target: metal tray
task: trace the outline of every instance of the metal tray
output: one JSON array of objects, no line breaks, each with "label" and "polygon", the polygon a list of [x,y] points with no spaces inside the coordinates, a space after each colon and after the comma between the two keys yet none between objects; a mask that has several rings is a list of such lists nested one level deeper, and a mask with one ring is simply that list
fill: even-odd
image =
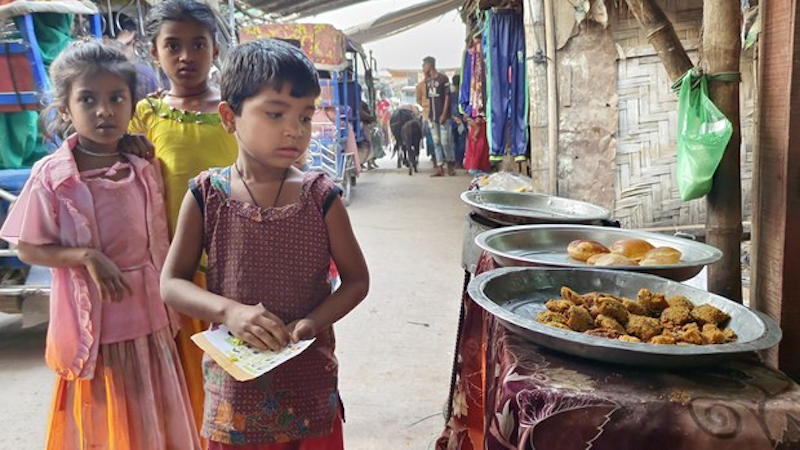
[{"label": "metal tray", "polygon": [[[641,366],[669,368],[690,367],[715,364],[740,354],[771,348],[780,341],[782,334],[777,324],[767,316],[724,298],[677,282],[641,273],[585,269],[502,268],[479,275],[468,286],[469,295],[477,304],[500,320],[508,329],[542,346],[577,356],[599,361]],[[639,289],[644,288],[669,296],[684,295],[696,305],[708,303],[724,311],[732,317],[728,325],[738,336],[738,342],[725,344],[700,346],[657,345],[642,343],[632,343],[592,336],[577,332],[559,329],[539,323],[535,319],[538,312],[545,309],[544,303],[550,298],[560,298],[559,289],[565,285],[580,293],[599,291],[635,298]]]},{"label": "metal tray", "polygon": [[482,233],[476,237],[476,244],[491,254],[500,266],[528,266],[592,268],[584,262],[569,257],[567,247],[570,242],[579,239],[588,239],[597,241],[609,247],[616,241],[623,238],[638,238],[646,240],[656,247],[669,246],[682,252],[681,263],[671,265],[651,266],[626,266],[600,267],[603,269],[632,271],[652,274],[678,281],[684,281],[697,275],[703,267],[719,260],[722,256],[722,252],[714,247],[687,239],[656,233],[607,227],[576,225],[528,225],[500,228]]},{"label": "metal tray", "polygon": [[597,223],[602,220],[609,218],[610,214],[608,210],[599,206],[584,202],[558,197],[539,194],[502,191],[486,191],[478,190],[462,192],[461,198],[475,213],[499,223],[508,225],[552,223]]}]

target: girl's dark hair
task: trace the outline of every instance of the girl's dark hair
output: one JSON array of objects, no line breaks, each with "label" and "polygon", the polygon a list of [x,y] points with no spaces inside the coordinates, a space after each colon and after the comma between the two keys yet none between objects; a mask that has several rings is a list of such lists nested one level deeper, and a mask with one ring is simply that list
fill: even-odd
[{"label": "girl's dark hair", "polygon": [[148,13],[145,25],[145,31],[152,44],[155,44],[157,36],[164,22],[170,21],[181,22],[194,21],[199,23],[210,33],[213,42],[216,38],[217,26],[214,13],[208,5],[194,0],[166,0],[156,4]]},{"label": "girl's dark hair", "polygon": [[298,48],[286,42],[276,39],[261,39],[236,46],[230,50],[224,62],[220,77],[221,100],[227,102],[236,115],[240,115],[245,100],[256,95],[266,88],[270,88],[280,91],[285,83],[290,83],[292,88],[290,95],[297,98],[310,96],[317,97],[321,91],[318,72],[307,56]]},{"label": "girl's dark hair", "polygon": [[45,131],[46,136],[51,139],[58,137],[63,139],[73,132],[72,125],[62,119],[58,111],[67,108],[73,82],[79,77],[86,74],[106,73],[120,77],[129,86],[133,111],[138,100],[135,96],[137,85],[135,66],[129,61],[123,51],[117,46],[105,44],[97,39],[74,41],[59,54],[50,67],[51,94],[52,98],[50,105],[40,114],[40,128]]}]

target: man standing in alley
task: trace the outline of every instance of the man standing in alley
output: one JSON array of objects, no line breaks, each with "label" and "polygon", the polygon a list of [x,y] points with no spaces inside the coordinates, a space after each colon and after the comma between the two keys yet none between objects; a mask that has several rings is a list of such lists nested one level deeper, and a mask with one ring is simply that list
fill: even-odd
[{"label": "man standing in alley", "polygon": [[427,95],[430,108],[429,115],[435,150],[436,160],[435,172],[431,176],[442,176],[445,163],[449,175],[455,175],[455,160],[451,143],[450,83],[447,77],[437,71],[435,58],[429,56],[423,59],[423,72],[426,79]]}]

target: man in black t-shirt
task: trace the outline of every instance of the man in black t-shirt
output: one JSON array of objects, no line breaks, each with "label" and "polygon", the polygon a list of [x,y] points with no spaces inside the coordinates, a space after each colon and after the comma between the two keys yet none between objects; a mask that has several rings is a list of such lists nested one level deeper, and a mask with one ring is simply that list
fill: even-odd
[{"label": "man in black t-shirt", "polygon": [[436,160],[435,171],[431,176],[443,176],[444,165],[447,164],[448,175],[455,175],[455,160],[451,140],[450,83],[447,77],[436,70],[435,58],[428,56],[423,61],[423,72],[426,78],[427,97],[429,104],[429,117],[434,144]]}]

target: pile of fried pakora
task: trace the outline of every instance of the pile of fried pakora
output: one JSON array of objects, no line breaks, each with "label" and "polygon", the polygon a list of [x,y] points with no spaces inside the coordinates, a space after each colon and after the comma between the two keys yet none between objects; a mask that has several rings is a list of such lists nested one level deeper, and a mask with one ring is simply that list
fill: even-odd
[{"label": "pile of fried pakora", "polygon": [[729,315],[710,304],[694,305],[687,297],[679,296],[666,298],[664,294],[655,293],[643,288],[639,291],[636,300],[604,293],[593,292],[581,295],[567,287],[561,287],[561,299],[553,299],[546,302],[546,310],[537,314],[537,321],[553,327],[585,333],[590,335],[630,342],[670,345],[704,345],[728,343],[736,341],[737,337],[733,330],[724,327],[730,319]]}]

